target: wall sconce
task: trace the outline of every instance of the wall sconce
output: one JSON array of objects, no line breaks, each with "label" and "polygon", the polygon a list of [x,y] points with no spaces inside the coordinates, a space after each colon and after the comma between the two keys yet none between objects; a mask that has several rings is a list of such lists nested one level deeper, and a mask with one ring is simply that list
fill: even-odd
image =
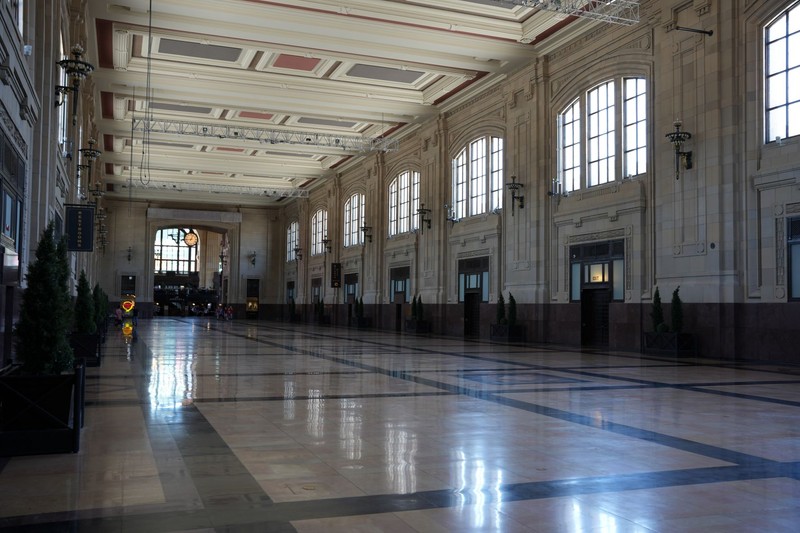
[{"label": "wall sconce", "polygon": [[420,230],[420,234],[424,234],[424,227],[427,223],[427,228],[431,230],[431,220],[428,216],[433,210],[424,208],[424,203],[421,203],[419,209],[417,209],[417,213],[420,217],[420,224],[419,226]]},{"label": "wall sconce", "polygon": [[333,241],[329,239],[328,240],[327,234],[321,241],[322,244],[324,248],[324,253],[326,254],[331,253],[332,249],[333,248],[329,244]]},{"label": "wall sconce", "polygon": [[667,139],[673,144],[675,151],[675,176],[677,181],[680,176],[680,169],[682,165],[687,171],[693,167],[692,156],[692,151],[682,151],[683,144],[692,137],[691,133],[681,130],[681,120],[676,120],[674,123],[675,130],[666,134]]},{"label": "wall sconce", "polygon": [[73,127],[77,122],[77,117],[78,95],[81,81],[87,78],[90,73],[94,70],[94,66],[87,62],[82,60],[84,50],[81,45],[77,44],[70,49],[74,58],[66,58],[57,62],[57,65],[63,69],[71,83],[69,86],[56,85],[56,108],[65,102],[60,96],[72,92],[72,121]]},{"label": "wall sconce", "polygon": [[130,262],[131,262],[132,256],[132,248],[130,245],[127,250],[127,261]]},{"label": "wall sconce", "polygon": [[255,266],[256,262],[256,259],[257,255],[256,251],[252,251],[249,255],[249,260],[251,264],[251,265]]},{"label": "wall sconce", "polygon": [[454,207],[447,205],[449,204],[444,204],[444,208],[446,217],[446,220],[454,224],[460,222],[460,220],[457,216]]},{"label": "wall sconce", "polygon": [[558,200],[561,197],[567,197],[568,193],[563,190],[563,185],[559,180],[554,178],[551,183],[551,189],[546,194],[552,199]]},{"label": "wall sconce", "polygon": [[295,247],[293,251],[294,251],[294,260],[295,262],[299,262],[302,258],[302,249],[299,247]]},{"label": "wall sconce", "polygon": [[[91,193],[96,198],[102,197],[104,192],[100,183],[96,183],[89,188],[88,185],[92,183],[92,171],[95,160],[99,158],[102,153],[101,151],[94,148],[96,140],[91,137],[88,141],[89,147],[79,149],[81,164],[77,165],[78,174],[79,172],[84,169],[88,170],[87,186],[87,191]],[[84,159],[88,162],[83,163]]]},{"label": "wall sconce", "polygon": [[517,207],[521,210],[524,206],[524,195],[518,195],[517,192],[518,191],[525,186],[521,183],[516,183],[516,176],[511,175],[512,182],[505,185],[511,192],[511,213],[514,217],[515,202],[517,203]]},{"label": "wall sconce", "polygon": [[364,241],[368,241],[367,240],[371,243],[373,238],[371,231],[372,231],[372,227],[368,226],[363,226],[360,228],[364,236]]}]

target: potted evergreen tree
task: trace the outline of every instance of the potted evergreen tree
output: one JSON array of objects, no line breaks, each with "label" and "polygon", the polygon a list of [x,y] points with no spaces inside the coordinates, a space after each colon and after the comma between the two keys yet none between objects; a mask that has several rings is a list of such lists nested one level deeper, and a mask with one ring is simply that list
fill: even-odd
[{"label": "potted evergreen tree", "polygon": [[72,304],[68,283],[70,273],[65,238],[58,240],[54,237],[54,226],[52,221],[41,235],[34,259],[29,265],[26,277],[26,287],[22,294],[19,319],[14,332],[17,358],[20,364],[13,372],[0,377],[0,455],[77,452],[79,448],[83,413],[84,367],[82,363],[75,364],[69,341],[69,333],[72,326]]},{"label": "potted evergreen tree", "polygon": [[673,291],[670,306],[672,327],[665,322],[659,289],[657,286],[654,294],[651,312],[652,330],[643,332],[643,353],[667,353],[675,356],[695,354],[695,345],[694,336],[683,332],[683,312],[682,301],[679,294],[680,285]]},{"label": "potted evergreen tree", "polygon": [[498,307],[496,313],[498,320],[498,324],[491,325],[490,330],[490,340],[496,341],[517,342],[525,342],[527,337],[525,326],[517,323],[517,310],[516,301],[512,293],[509,292],[508,305],[508,312],[505,311],[505,300],[501,293],[498,298]]},{"label": "potted evergreen tree", "polygon": [[101,342],[105,342],[108,328],[108,318],[109,302],[107,294],[103,290],[97,282],[93,289],[92,293],[95,309],[95,319],[97,326],[97,331],[101,337]]},{"label": "potted evergreen tree", "polygon": [[425,320],[424,309],[421,295],[413,297],[411,307],[411,317],[405,321],[406,327],[406,331],[414,333],[429,333],[431,330],[431,326],[429,321]]},{"label": "potted evergreen tree", "polygon": [[364,317],[364,308],[363,297],[354,300],[353,308],[354,306],[355,322],[356,327],[361,328],[367,328],[371,327],[371,317]]},{"label": "potted evergreen tree", "polygon": [[97,331],[96,307],[94,298],[84,271],[81,271],[78,282],[74,310],[74,326],[69,340],[75,357],[84,359],[86,366],[95,367],[100,365],[100,353],[101,345],[100,336]]}]

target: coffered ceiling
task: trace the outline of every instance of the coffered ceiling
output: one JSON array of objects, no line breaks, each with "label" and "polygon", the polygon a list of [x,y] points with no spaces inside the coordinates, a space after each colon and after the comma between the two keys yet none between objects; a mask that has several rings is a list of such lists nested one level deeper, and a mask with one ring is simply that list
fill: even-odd
[{"label": "coffered ceiling", "polygon": [[92,76],[100,141],[102,177],[109,198],[269,207],[307,194],[339,170],[374,150],[395,151],[400,139],[432,116],[501,80],[508,73],[557,45],[560,39],[591,29],[593,22],[492,0],[89,0],[90,34],[87,58],[98,66]]}]

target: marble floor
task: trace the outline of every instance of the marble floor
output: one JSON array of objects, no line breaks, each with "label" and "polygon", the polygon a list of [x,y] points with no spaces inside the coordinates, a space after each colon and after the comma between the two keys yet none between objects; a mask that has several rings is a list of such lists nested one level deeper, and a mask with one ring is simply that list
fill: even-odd
[{"label": "marble floor", "polygon": [[281,323],[168,318],[140,321],[138,341],[126,346],[118,331],[110,331],[102,367],[86,369],[86,420],[79,454],[0,457],[0,531],[201,532],[650,532],[795,532],[800,522],[800,369],[783,366],[647,357],[639,354],[507,345],[459,339]]}]

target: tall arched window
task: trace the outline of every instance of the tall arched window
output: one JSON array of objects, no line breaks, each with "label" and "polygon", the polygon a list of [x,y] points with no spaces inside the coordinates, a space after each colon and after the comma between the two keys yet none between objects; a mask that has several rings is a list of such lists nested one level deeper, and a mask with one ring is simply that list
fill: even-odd
[{"label": "tall arched window", "polygon": [[647,160],[647,115],[646,80],[642,78],[616,78],[598,84],[580,97],[572,101],[558,116],[558,163],[560,184],[565,192],[599,185],[617,180],[624,176],[630,177],[645,173]]},{"label": "tall arched window", "polygon": [[784,138],[800,135],[800,2],[797,2],[779,16],[765,28],[765,82],[766,142],[774,142]]},{"label": "tall arched window", "polygon": [[289,262],[295,260],[296,256],[295,250],[298,246],[299,228],[299,224],[297,221],[293,221],[287,229],[286,246],[286,261]]},{"label": "tall arched window", "polygon": [[155,236],[154,251],[154,273],[159,274],[165,274],[170,271],[179,274],[186,274],[198,271],[197,260],[197,255],[200,245],[197,241],[197,234],[192,228],[165,228],[157,231]]},{"label": "tall arched window", "polygon": [[453,160],[452,188],[453,204],[456,217],[461,218],[482,214],[488,211],[503,208],[503,174],[504,168],[503,139],[499,137],[486,136],[473,140],[464,147]]},{"label": "tall arched window", "polygon": [[325,253],[325,245],[322,241],[327,238],[327,211],[320,209],[313,214],[311,221],[311,255],[317,255]]},{"label": "tall arched window", "polygon": [[345,203],[344,208],[344,246],[346,247],[359,245],[363,243],[363,235],[360,228],[364,226],[364,216],[365,198],[364,194],[356,193],[351,196]]},{"label": "tall arched window", "polygon": [[396,235],[409,232],[418,228],[417,210],[419,206],[420,172],[404,171],[397,176],[389,185],[388,203],[389,211],[389,236]]}]

